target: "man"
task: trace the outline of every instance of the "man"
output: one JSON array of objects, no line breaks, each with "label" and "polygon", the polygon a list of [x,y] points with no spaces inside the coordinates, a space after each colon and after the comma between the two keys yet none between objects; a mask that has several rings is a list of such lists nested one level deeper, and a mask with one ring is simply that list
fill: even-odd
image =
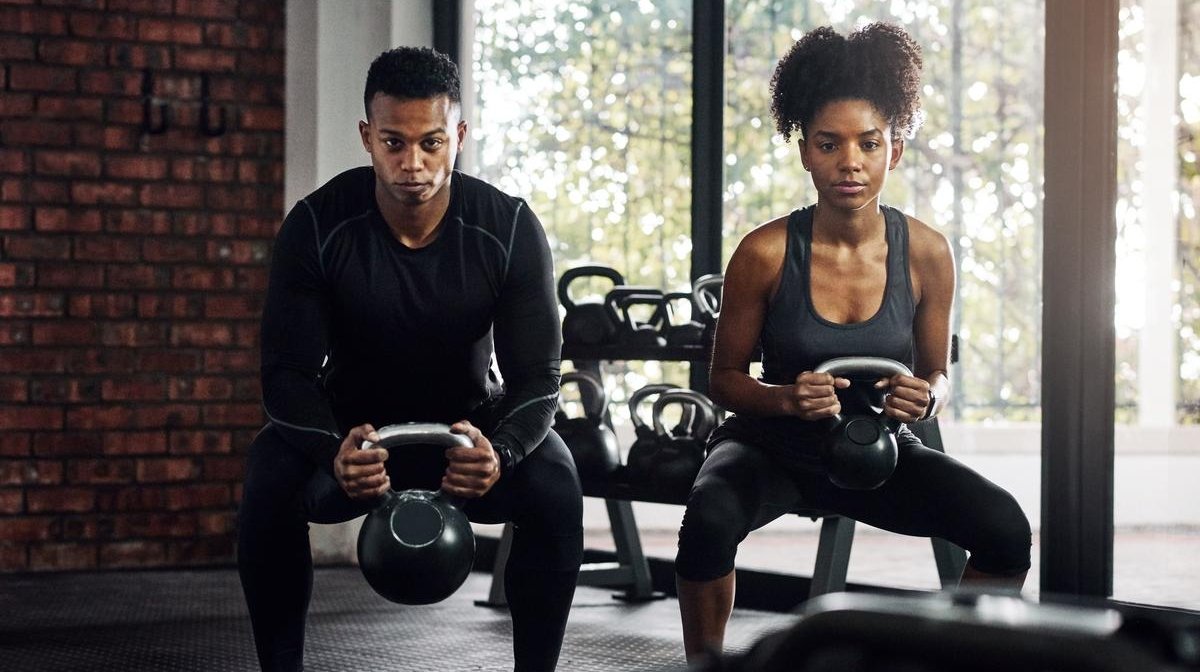
[{"label": "man", "polygon": [[[541,224],[525,203],[452,168],[468,129],[462,118],[457,66],[431,49],[399,48],[382,53],[370,66],[365,89],[366,120],[358,122],[361,139],[373,165],[343,172],[296,205],[288,214],[276,240],[262,326],[262,384],[267,424],[251,445],[238,524],[238,565],[263,670],[301,670],[305,619],[313,582],[307,522],[340,522],[367,513],[389,488],[439,488],[468,500],[464,510],[474,522],[515,522],[515,531],[504,583],[513,621],[516,670],[554,670],[582,556],[582,506],[579,482],[568,449],[549,427],[557,404],[561,340],[550,251]],[[447,450],[448,467],[389,454],[384,448],[360,449],[364,441],[379,439],[374,429],[401,422],[439,422],[468,437],[474,446]]]}]

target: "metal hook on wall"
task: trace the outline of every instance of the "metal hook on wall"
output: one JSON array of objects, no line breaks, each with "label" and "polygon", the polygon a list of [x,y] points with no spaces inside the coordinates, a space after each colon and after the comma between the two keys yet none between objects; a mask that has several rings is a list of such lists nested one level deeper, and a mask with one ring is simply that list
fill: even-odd
[{"label": "metal hook on wall", "polygon": [[212,118],[212,106],[209,94],[209,74],[201,74],[201,106],[199,122],[200,131],[206,136],[214,137],[222,135],[226,132],[226,109],[220,106],[216,108],[218,113],[215,127]]},{"label": "metal hook on wall", "polygon": [[158,135],[166,132],[169,125],[169,105],[165,102],[157,102],[153,97],[154,83],[154,76],[148,68],[143,70],[143,75],[141,91],[143,98],[143,115],[141,128],[143,133]]}]

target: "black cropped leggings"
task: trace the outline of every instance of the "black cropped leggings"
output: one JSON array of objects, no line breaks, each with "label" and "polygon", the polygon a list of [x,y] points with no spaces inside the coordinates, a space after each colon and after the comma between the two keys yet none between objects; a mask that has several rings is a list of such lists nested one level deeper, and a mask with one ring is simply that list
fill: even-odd
[{"label": "black cropped leggings", "polygon": [[[242,502],[238,514],[238,565],[261,667],[268,670],[302,670],[305,621],[312,590],[313,569],[307,523],[340,523],[368,513],[373,504],[349,500],[333,478],[318,469],[306,456],[286,444],[270,425],[256,437],[249,450]],[[513,624],[513,652],[517,670],[544,672],[555,668],[582,558],[582,495],[573,460],[561,439],[552,430],[542,444],[481,498],[468,501],[463,509],[474,523],[514,522],[513,542],[505,573],[505,588]],[[394,489],[438,487],[444,462],[426,460],[394,469],[395,453],[387,463]],[[403,648],[398,646],[396,666],[403,669]]]},{"label": "black cropped leggings", "polygon": [[921,444],[910,432],[902,433],[898,466],[888,481],[877,489],[862,491],[842,489],[832,484],[820,470],[785,464],[761,448],[730,437],[715,443],[692,487],[680,530],[676,569],[680,577],[693,581],[709,581],[733,571],[738,544],[753,530],[800,507],[829,510],[879,528],[906,535],[942,537],[970,551],[969,565],[982,572],[1012,577],[1030,568],[1031,529],[1028,520],[1015,499],[1006,491],[953,458]]}]

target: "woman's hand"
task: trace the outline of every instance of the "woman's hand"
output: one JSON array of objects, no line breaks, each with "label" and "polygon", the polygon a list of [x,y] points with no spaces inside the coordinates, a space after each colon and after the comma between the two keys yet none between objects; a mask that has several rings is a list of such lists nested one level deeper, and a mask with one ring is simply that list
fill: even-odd
[{"label": "woman's hand", "polygon": [[816,420],[833,416],[840,412],[841,407],[835,390],[847,388],[851,384],[848,379],[835,377],[828,373],[815,373],[811,371],[806,371],[797,376],[793,385],[780,388],[785,390],[784,408],[785,414],[796,416],[804,420]]},{"label": "woman's hand", "polygon": [[920,421],[925,415],[927,408],[932,402],[929,382],[923,379],[901,374],[897,374],[889,378],[882,378],[874,384],[877,389],[890,387],[890,393],[885,397],[884,408],[885,414],[902,422],[909,423]]}]

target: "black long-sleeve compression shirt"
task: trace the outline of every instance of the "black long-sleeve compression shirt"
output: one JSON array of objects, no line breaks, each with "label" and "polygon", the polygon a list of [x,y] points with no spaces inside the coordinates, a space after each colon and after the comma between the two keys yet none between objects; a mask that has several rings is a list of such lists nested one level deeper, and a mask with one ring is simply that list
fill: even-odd
[{"label": "black long-sleeve compression shirt", "polygon": [[377,427],[400,422],[452,422],[471,417],[487,404],[499,421],[488,436],[509,469],[545,438],[557,405],[561,343],[551,255],[543,227],[526,204],[471,176],[453,173],[450,204],[435,242],[417,250],[406,247],[395,238],[375,205],[375,171],[366,167],[348,170],[299,202],[287,215],[275,243],[262,326],[262,382],[265,412],[290,444],[310,455],[319,467],[330,473],[342,436],[353,426],[368,422]]}]

